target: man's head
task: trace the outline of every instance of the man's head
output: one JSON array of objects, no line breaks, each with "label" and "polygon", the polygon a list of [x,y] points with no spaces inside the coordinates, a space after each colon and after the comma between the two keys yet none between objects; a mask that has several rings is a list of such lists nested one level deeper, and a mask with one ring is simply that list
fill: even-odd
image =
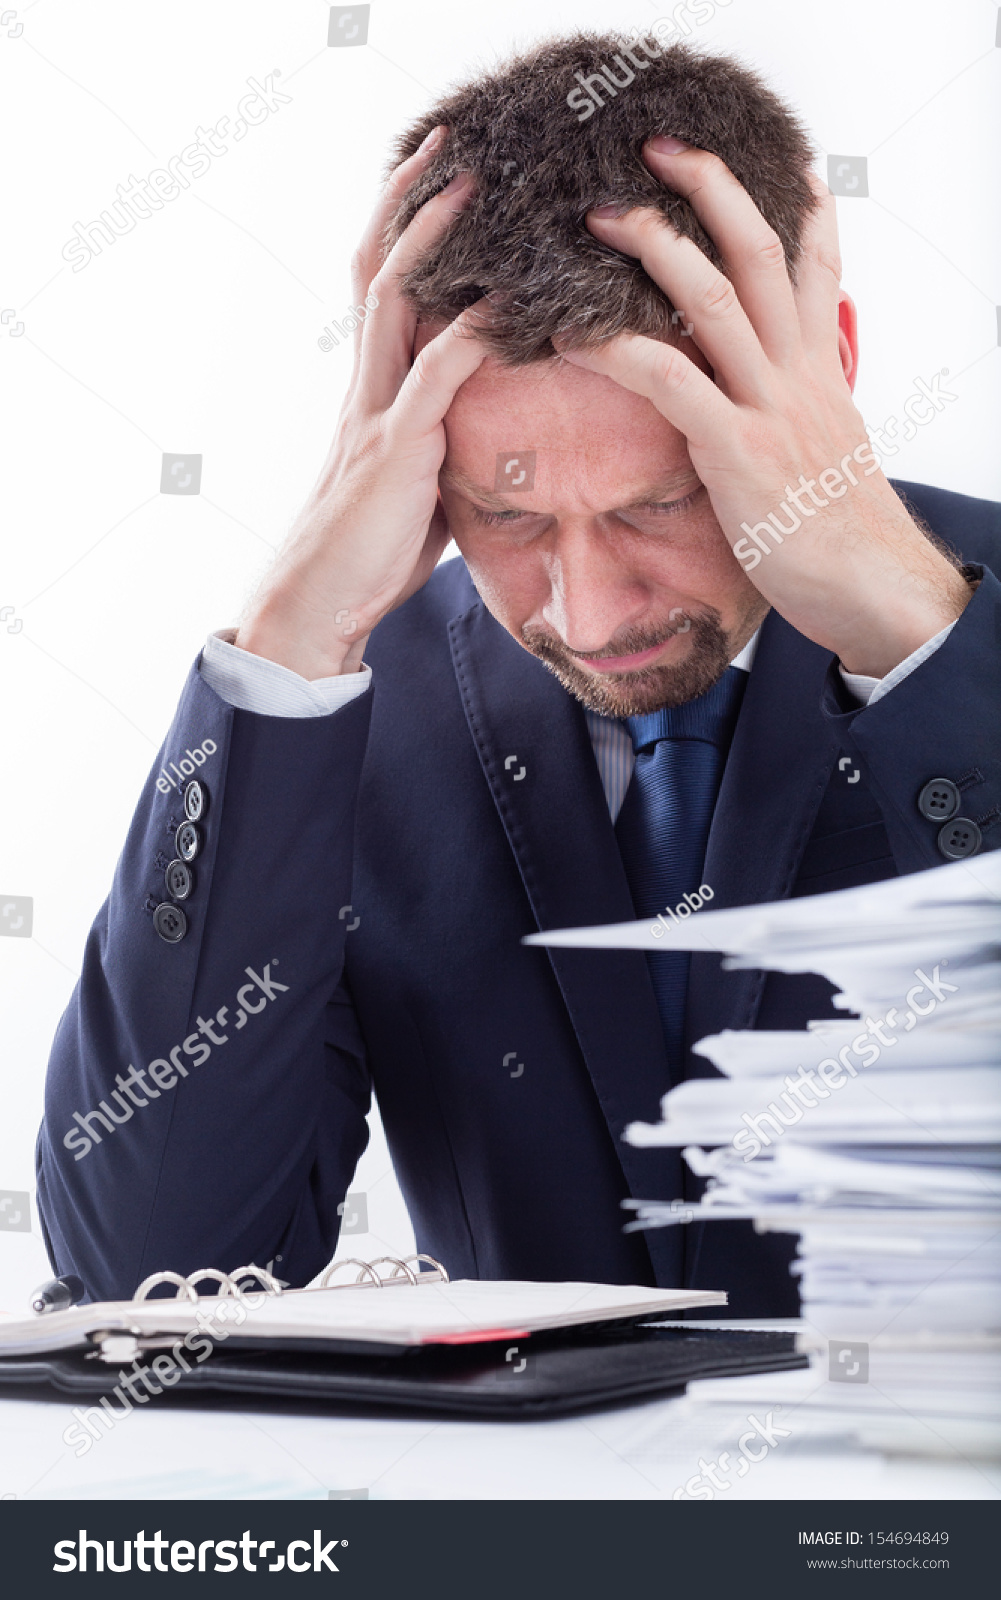
[{"label": "man's head", "polygon": [[758,625],[768,608],[732,554],[689,459],[686,440],[649,402],[607,379],[559,360],[554,348],[589,347],[626,330],[676,342],[707,371],[709,366],[687,335],[685,317],[634,261],[602,245],[584,225],[587,211],[604,204],[652,206],[727,270],[687,201],[661,186],[639,154],[649,137],[666,134],[720,155],[779,235],[793,277],[804,223],[815,201],[808,180],[812,152],[796,120],[752,73],[727,60],[594,35],[549,43],[466,86],[436,106],[400,140],[395,159],[408,157],[435,125],[446,123],[451,135],[424,175],[408,191],[388,232],[395,241],[422,203],[464,169],[475,175],[476,194],[447,233],[403,279],[403,291],[419,314],[418,347],[482,295],[490,295],[489,358],[459,392],[446,417],[447,451],[439,486],[450,529],[487,607],[520,643],[544,660],[578,699],[606,715],[628,715],[689,699],[710,687]]}]

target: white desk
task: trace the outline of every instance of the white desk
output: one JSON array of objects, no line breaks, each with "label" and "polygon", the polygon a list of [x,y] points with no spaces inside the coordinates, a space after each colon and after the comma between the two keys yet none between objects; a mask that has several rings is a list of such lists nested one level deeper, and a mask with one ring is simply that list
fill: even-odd
[{"label": "white desk", "polygon": [[[79,1460],[61,1437],[73,1420],[71,1406],[58,1399],[46,1401],[6,1399],[0,1402],[0,1493],[27,1499],[326,1499],[330,1491],[367,1490],[371,1499],[669,1499],[700,1471],[699,1460],[717,1463],[726,1451],[735,1459],[751,1415],[789,1430],[739,1476],[719,1468],[729,1487],[714,1492],[714,1499],[903,1500],[998,1499],[1001,1495],[1001,1464],[964,1454],[962,1435],[939,1418],[931,1427],[872,1394],[827,1382],[823,1371],[813,1370],[693,1384],[686,1396],[555,1421],[500,1423],[345,1417],[251,1408],[238,1411],[166,1407],[154,1399],[119,1422]],[[890,1414],[907,1439],[907,1455],[861,1445],[856,1424],[867,1408],[879,1433],[879,1418]]]}]

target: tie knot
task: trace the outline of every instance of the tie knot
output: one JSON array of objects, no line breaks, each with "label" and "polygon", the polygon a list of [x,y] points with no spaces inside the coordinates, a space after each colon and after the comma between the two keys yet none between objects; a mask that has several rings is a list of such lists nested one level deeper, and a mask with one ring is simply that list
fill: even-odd
[{"label": "tie knot", "polygon": [[637,753],[665,739],[701,740],[725,750],[729,746],[749,673],[732,665],[713,686],[702,695],[680,705],[624,719]]}]

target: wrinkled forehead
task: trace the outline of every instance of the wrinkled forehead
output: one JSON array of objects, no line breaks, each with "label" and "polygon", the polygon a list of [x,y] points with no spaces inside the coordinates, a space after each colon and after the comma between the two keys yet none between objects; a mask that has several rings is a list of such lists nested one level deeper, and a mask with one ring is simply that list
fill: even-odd
[{"label": "wrinkled forehead", "polygon": [[[554,358],[512,368],[489,355],[458,391],[445,416],[449,466],[494,481],[491,465],[500,454],[533,452],[538,462],[545,456],[547,475],[566,473],[604,476],[613,471],[629,478],[645,474],[655,462],[674,467],[688,460],[684,437],[645,399],[607,378]],[[418,327],[414,350],[419,350],[442,330],[444,323],[421,322]]]}]

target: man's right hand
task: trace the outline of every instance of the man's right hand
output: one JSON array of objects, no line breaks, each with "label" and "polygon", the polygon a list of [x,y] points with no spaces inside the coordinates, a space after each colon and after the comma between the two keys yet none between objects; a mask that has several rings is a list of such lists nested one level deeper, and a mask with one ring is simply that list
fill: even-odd
[{"label": "man's right hand", "polygon": [[373,294],[378,302],[356,333],[354,370],[327,461],[277,561],[255,597],[234,641],[239,647],[288,667],[310,680],[359,670],[368,636],[379,620],[427,581],[449,538],[437,495],[437,478],[446,448],[443,418],[458,388],[479,367],[487,350],[475,336],[478,308],[472,306],[413,357],[416,317],[401,296],[398,282],[465,206],[475,189],[471,174],[462,174],[421,209],[384,261],[380,242],[405,190],[422,172],[448,133],[440,127],[392,174],[352,264],[353,287],[358,303]]}]

